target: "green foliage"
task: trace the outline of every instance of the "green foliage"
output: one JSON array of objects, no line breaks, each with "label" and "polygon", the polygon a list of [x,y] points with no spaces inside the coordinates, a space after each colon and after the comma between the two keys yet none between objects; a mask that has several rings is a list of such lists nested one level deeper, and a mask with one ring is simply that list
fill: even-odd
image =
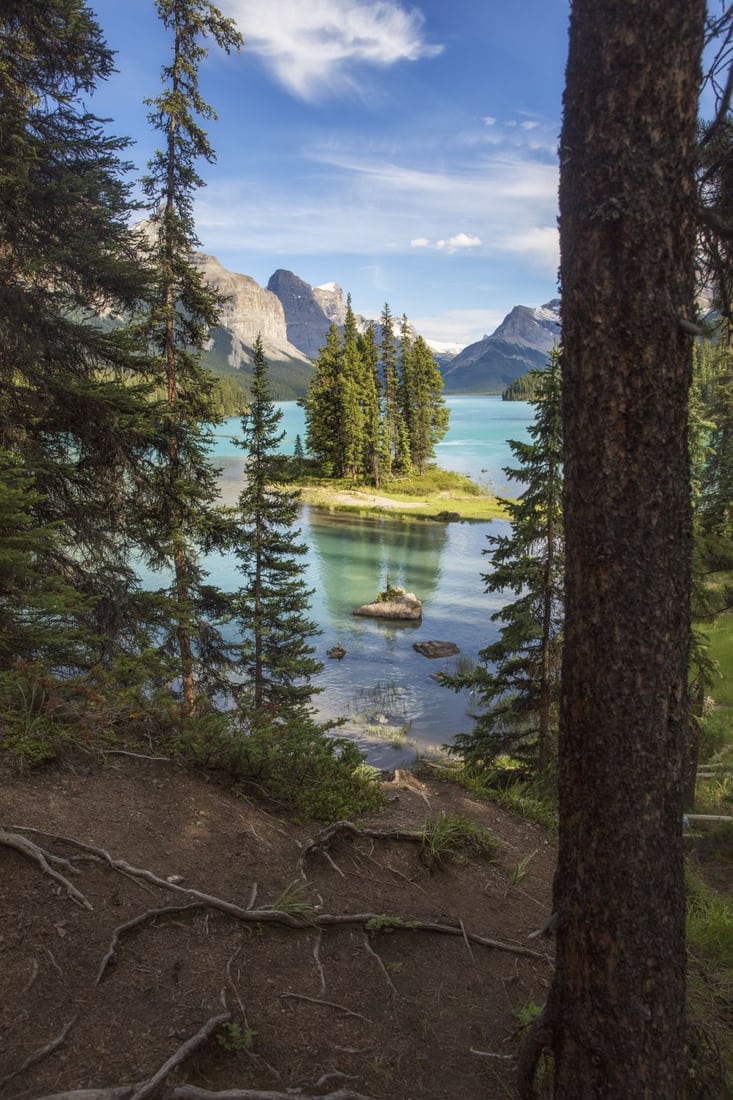
[{"label": "green foliage", "polygon": [[491,617],[502,625],[499,639],[479,652],[482,664],[467,674],[445,677],[441,682],[457,691],[470,688],[479,700],[473,731],[457,735],[450,749],[474,766],[489,767],[497,757],[507,753],[546,775],[552,768],[557,733],[563,606],[562,467],[562,415],[560,355],[554,351],[546,368],[536,372],[536,419],[530,430],[531,442],[509,444],[520,465],[504,470],[508,477],[523,484],[523,491],[517,500],[504,502],[511,524],[511,534],[488,537],[492,569],[482,576],[486,592],[511,592],[516,596]]},{"label": "green foliage", "polygon": [[706,961],[714,967],[733,972],[733,907],[729,898],[708,890],[699,877],[688,867],[686,873],[687,917],[687,933],[688,949],[694,954],[701,954]]},{"label": "green foliage", "polygon": [[514,380],[506,387],[502,393],[502,400],[507,401],[533,401],[537,399],[537,378],[531,371]]},{"label": "green foliage", "polygon": [[385,914],[381,914],[372,918],[366,922],[365,927],[366,932],[370,935],[388,934],[394,931],[410,927],[410,924],[397,917],[393,917]]},{"label": "green foliage", "polygon": [[528,1028],[541,1014],[543,1010],[542,1006],[530,999],[527,1003],[514,1011],[514,1015],[522,1029]]},{"label": "green foliage", "polygon": [[326,477],[351,479],[379,486],[394,475],[407,476],[415,469],[421,474],[434,454],[434,448],[448,429],[448,414],[442,394],[442,376],[429,348],[420,337],[413,339],[407,320],[403,319],[401,341],[397,342],[388,305],[382,313],[380,347],[372,327],[359,336],[349,297],[343,339],[333,324],[315,366],[314,375],[305,402],[308,451],[314,455]]},{"label": "green foliage", "polygon": [[451,860],[464,860],[470,856],[490,856],[496,851],[496,842],[488,831],[460,815],[442,813],[426,824],[422,831],[423,852],[429,865],[439,867]]},{"label": "green foliage", "polygon": [[354,744],[346,739],[327,736],[320,726],[304,719],[299,722],[292,721],[285,725],[255,727],[247,734],[240,733],[233,751],[229,771],[245,788],[249,786],[263,793],[294,817],[300,819],[315,819],[329,822],[358,817],[379,807],[382,801],[380,786],[361,772],[363,756]]},{"label": "green foliage", "polygon": [[225,602],[205,581],[198,562],[200,550],[221,546],[230,533],[223,518],[210,506],[216,495],[216,471],[208,457],[212,426],[220,413],[213,378],[203,365],[204,352],[211,330],[218,324],[221,296],[207,285],[192,256],[198,243],[193,218],[193,195],[204,184],[196,169],[198,159],[214,162],[214,151],[200,123],[216,116],[199,92],[198,70],[208,51],[202,43],[207,37],[227,53],[240,47],[242,39],[234,24],[208,0],[157,0],[158,15],[171,37],[171,63],[162,69],[163,88],[157,98],[147,101],[151,125],[163,136],[163,147],[155,153],[142,184],[151,209],[149,244],[152,284],[139,329],[155,357],[156,380],[167,396],[160,412],[160,458],[153,471],[151,505],[139,528],[149,565],[170,567],[174,578],[167,593],[173,629],[169,635],[177,651],[185,714],[193,715],[197,706],[198,678],[205,673],[209,679],[226,661],[220,637],[212,619],[212,610]]},{"label": "green foliage", "polygon": [[223,1049],[232,1052],[252,1052],[257,1031],[250,1027],[243,1027],[238,1021],[229,1021],[223,1024],[217,1036],[217,1041]]},{"label": "green foliage", "polygon": [[239,498],[239,518],[237,540],[233,547],[244,582],[231,601],[242,636],[235,655],[239,680],[235,690],[240,710],[246,721],[254,717],[255,725],[268,716],[284,721],[306,719],[314,689],[309,679],[322,668],[310,640],[318,631],[308,616],[310,592],[305,585],[302,560],[307,551],[295,527],[298,505],[297,494],[272,484],[272,460],[284,435],[279,429],[282,413],[271,400],[261,339],[256,340],[251,404],[243,417],[239,445],[244,450],[246,461],[245,483]]},{"label": "green foliage", "polygon": [[283,912],[300,920],[305,924],[312,924],[316,909],[310,900],[304,896],[304,883],[298,878],[289,883],[277,898],[266,908],[272,911]]}]

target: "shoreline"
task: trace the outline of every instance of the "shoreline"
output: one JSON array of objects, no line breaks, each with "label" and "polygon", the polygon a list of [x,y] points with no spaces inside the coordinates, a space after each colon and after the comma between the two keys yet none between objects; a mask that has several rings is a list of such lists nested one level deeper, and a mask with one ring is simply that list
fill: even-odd
[{"label": "shoreline", "polygon": [[[439,522],[484,522],[507,517],[499,499],[483,492],[459,494],[443,491],[428,493],[413,497],[403,493],[378,492],[370,488],[346,489],[340,486],[331,487],[321,484],[314,486],[287,483],[282,487],[299,493],[301,503],[333,513],[393,518],[411,521],[417,520]],[[221,502],[226,505],[236,505],[241,487],[243,463],[230,461],[222,468],[219,478],[219,491]]]}]

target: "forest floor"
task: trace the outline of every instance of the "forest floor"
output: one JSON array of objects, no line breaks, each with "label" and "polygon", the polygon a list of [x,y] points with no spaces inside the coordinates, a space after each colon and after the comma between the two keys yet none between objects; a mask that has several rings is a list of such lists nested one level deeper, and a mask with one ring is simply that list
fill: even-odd
[{"label": "forest floor", "polygon": [[[545,830],[452,784],[399,772],[385,787],[385,807],[352,829],[330,833],[314,822],[292,824],[206,777],[165,761],[109,753],[104,760],[84,757],[20,774],[1,763],[0,904],[0,1098],[31,1100],[83,1089],[85,1100],[202,1097],[209,1090],[240,1089],[245,1096],[396,1100],[491,1100],[514,1095],[513,1078],[522,1025],[544,1001],[552,971],[552,940],[532,935],[548,920],[555,841]],[[493,852],[432,859],[418,835],[428,822],[453,820],[455,814],[488,829],[495,842]],[[41,850],[70,862],[37,863]],[[20,835],[32,843],[23,850],[13,847]]]}]

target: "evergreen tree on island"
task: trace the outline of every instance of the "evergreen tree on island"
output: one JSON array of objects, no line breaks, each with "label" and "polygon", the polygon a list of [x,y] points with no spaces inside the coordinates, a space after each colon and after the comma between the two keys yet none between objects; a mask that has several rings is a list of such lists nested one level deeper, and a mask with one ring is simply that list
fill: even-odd
[{"label": "evergreen tree on island", "polygon": [[456,690],[467,688],[476,692],[480,705],[473,731],[456,736],[452,749],[471,762],[486,765],[507,753],[546,775],[556,752],[563,607],[562,458],[562,395],[560,354],[554,350],[545,369],[533,371],[535,420],[529,429],[531,442],[508,441],[519,466],[504,469],[508,478],[525,486],[518,500],[503,500],[511,525],[510,535],[488,536],[491,570],[482,576],[486,592],[513,592],[517,598],[492,615],[492,621],[503,623],[499,639],[480,651],[482,664],[466,675],[447,678],[445,683]]},{"label": "evergreen tree on island", "polygon": [[372,324],[360,335],[348,296],[343,338],[334,324],[329,329],[326,343],[316,361],[314,374],[305,402],[307,450],[318,460],[325,476],[367,481],[377,488],[383,479],[423,472],[448,427],[448,414],[442,393],[443,383],[438,366],[423,338],[413,338],[407,318],[403,318],[399,342],[395,336],[393,319],[387,304],[382,313],[379,346]]}]

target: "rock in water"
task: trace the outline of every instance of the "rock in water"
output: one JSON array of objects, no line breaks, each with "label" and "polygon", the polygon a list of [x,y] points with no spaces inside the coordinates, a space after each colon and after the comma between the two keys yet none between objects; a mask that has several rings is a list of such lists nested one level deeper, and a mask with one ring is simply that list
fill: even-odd
[{"label": "rock in water", "polygon": [[432,659],[455,655],[461,651],[455,643],[443,641],[431,640],[423,642],[413,643],[413,648],[418,652],[427,657]]},{"label": "rock in water", "polygon": [[363,605],[354,611],[354,615],[393,621],[422,621],[422,603],[414,594],[405,592],[403,588],[390,588],[381,593],[376,601]]}]

